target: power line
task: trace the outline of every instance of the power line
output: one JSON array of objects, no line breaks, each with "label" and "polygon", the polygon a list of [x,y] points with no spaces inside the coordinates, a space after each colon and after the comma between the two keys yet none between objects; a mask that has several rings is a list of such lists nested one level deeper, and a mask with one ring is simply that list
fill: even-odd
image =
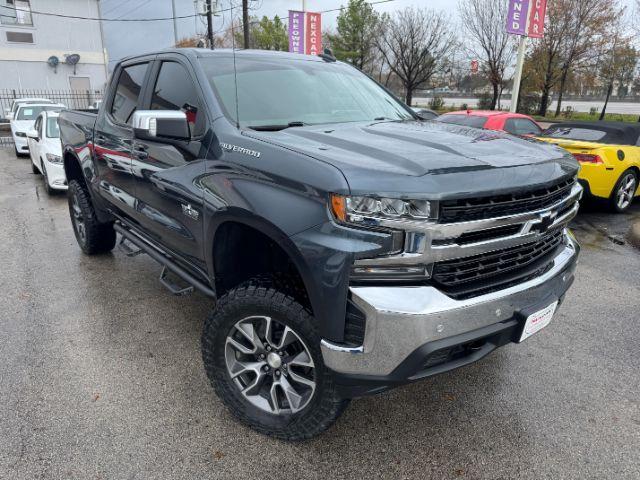
[{"label": "power line", "polygon": [[[20,9],[4,5],[0,5],[0,8],[8,9],[13,12],[25,12],[34,15],[39,15],[63,18],[94,21],[115,22],[144,22],[165,21],[177,19],[183,19],[201,16],[199,14],[193,15],[186,15],[157,18],[137,19],[106,18],[90,17],[67,15],[37,11],[26,9]],[[222,9],[212,13],[215,14],[231,10],[233,7],[232,8]],[[15,16],[0,13],[0,17],[13,18]]]}]

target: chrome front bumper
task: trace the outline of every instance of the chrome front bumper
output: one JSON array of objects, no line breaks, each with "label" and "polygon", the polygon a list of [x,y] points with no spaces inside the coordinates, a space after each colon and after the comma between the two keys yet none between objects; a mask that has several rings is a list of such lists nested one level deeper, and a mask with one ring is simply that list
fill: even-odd
[{"label": "chrome front bumper", "polygon": [[322,340],[321,346],[324,362],[331,370],[343,374],[374,376],[389,375],[415,350],[427,343],[466,333],[513,318],[519,311],[548,299],[549,305],[565,293],[573,278],[579,247],[570,234],[565,231],[564,247],[554,258],[552,267],[541,276],[509,288],[473,298],[459,301],[449,297],[434,287],[429,286],[409,287],[396,286],[390,287],[350,287],[352,299],[366,315],[366,326],[363,346],[356,348],[347,348]]}]

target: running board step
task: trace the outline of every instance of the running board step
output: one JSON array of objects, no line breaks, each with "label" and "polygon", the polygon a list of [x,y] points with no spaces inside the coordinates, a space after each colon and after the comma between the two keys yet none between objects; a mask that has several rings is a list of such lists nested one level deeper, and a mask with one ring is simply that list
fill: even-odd
[{"label": "running board step", "polygon": [[[194,287],[209,297],[215,300],[217,299],[215,291],[207,284],[195,277],[176,262],[171,257],[131,230],[122,223],[116,222],[114,225],[114,229],[129,242],[163,266],[163,273],[160,280],[165,286],[170,283],[174,288],[167,287],[172,292],[179,292],[190,289],[193,290]],[[177,286],[167,279],[165,270],[175,275],[191,286],[186,289]]]},{"label": "running board step", "polygon": [[189,285],[185,287],[181,287],[172,281],[168,276],[168,270],[166,266],[163,266],[159,279],[160,283],[168,289],[173,295],[180,296],[188,295],[194,291],[194,285]]},{"label": "running board step", "polygon": [[127,238],[123,235],[121,235],[121,239],[118,245],[119,250],[123,252],[127,257],[134,257],[145,252],[141,249],[139,248],[136,250],[132,248],[131,248],[127,242]]}]

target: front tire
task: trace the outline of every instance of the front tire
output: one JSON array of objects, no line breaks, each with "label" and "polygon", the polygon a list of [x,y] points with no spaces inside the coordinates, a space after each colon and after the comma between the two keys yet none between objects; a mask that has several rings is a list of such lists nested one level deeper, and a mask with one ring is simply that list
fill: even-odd
[{"label": "front tire", "polygon": [[627,210],[631,205],[638,187],[638,180],[637,176],[633,170],[626,170],[619,178],[612,192],[609,200],[611,209],[617,213],[621,213]]},{"label": "front tire", "polygon": [[312,438],[329,428],[347,407],[348,401],[339,397],[331,375],[324,365],[320,348],[320,341],[312,315],[291,297],[274,289],[249,282],[230,291],[219,299],[217,307],[205,323],[202,338],[202,354],[206,372],[218,396],[238,419],[258,432],[288,441],[298,441]]},{"label": "front tire", "polygon": [[98,220],[88,192],[85,186],[76,180],[70,180],[68,187],[68,201],[72,224],[77,241],[83,252],[88,255],[92,255],[110,252],[115,247],[116,241],[116,234],[112,223],[100,223]]},{"label": "front tire", "polygon": [[32,169],[32,173],[37,175],[41,173],[39,169],[37,167],[33,162],[33,159],[31,162]]},{"label": "front tire", "polygon": [[45,165],[43,161],[41,161],[41,170],[43,178],[45,188],[46,192],[48,195],[52,195],[55,193],[53,187],[52,189],[48,178],[48,174],[47,174]]}]

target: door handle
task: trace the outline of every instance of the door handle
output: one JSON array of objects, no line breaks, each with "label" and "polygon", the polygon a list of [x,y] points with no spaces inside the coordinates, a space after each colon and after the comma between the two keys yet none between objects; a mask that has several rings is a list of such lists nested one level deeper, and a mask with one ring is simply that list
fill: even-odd
[{"label": "door handle", "polygon": [[147,159],[149,155],[147,151],[147,147],[146,145],[136,144],[133,149],[133,153],[137,158],[142,160]]}]

